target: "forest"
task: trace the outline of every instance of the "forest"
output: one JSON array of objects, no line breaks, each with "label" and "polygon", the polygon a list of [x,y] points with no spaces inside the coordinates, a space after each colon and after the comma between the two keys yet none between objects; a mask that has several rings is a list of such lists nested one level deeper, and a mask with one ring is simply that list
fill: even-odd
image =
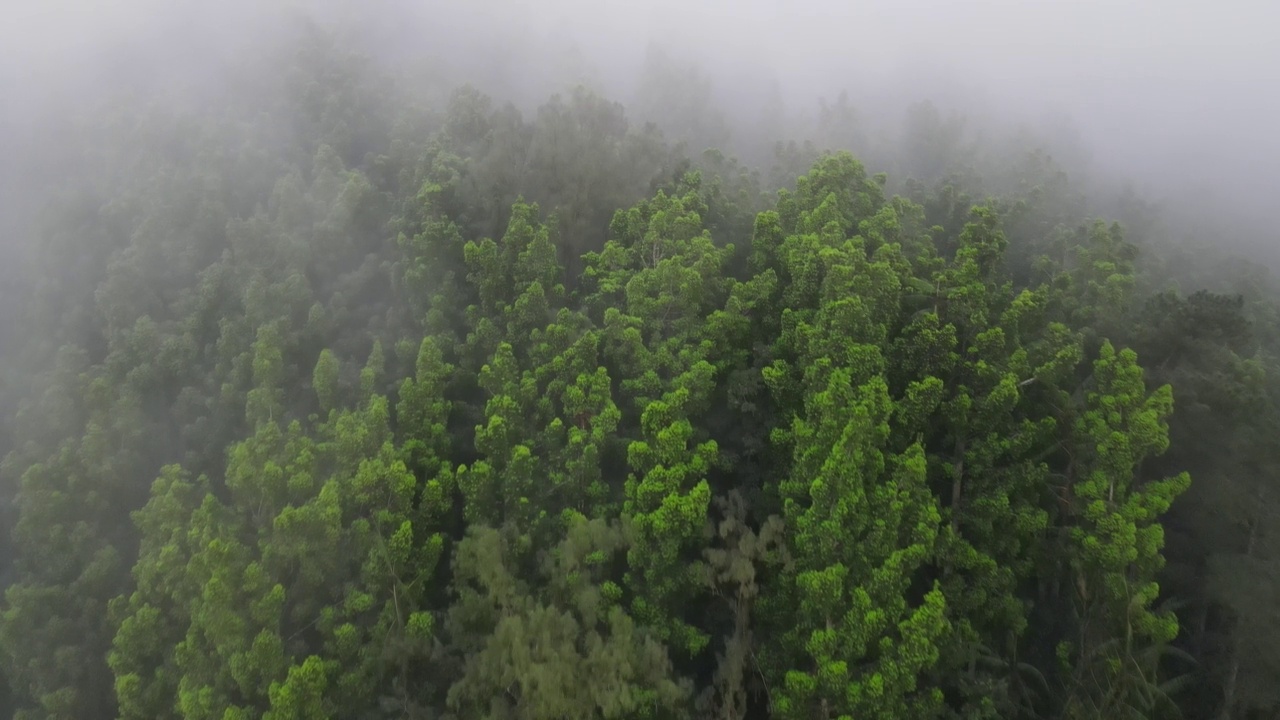
[{"label": "forest", "polygon": [[709,100],[705,76],[652,53],[632,103],[579,83],[545,95],[531,111],[470,84],[395,72],[318,26],[307,26],[242,62],[215,91],[150,102],[145,87],[86,100],[86,110],[45,123],[40,163],[24,167],[24,241],[7,244],[0,329],[0,712],[19,720],[746,719],[1258,720],[1280,716],[1280,574],[1280,442],[1280,290],[1263,259],[1178,230],[1178,217],[1123,185],[1080,183],[1034,131],[978,137],[962,116],[924,99],[909,105],[892,140],[881,140],[847,96],[823,101],[804,128],[729,118]]}]

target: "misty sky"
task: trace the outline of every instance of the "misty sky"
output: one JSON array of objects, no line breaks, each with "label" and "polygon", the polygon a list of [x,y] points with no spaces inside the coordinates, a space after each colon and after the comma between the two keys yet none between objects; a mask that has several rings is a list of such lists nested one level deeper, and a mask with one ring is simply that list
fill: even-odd
[{"label": "misty sky", "polygon": [[[832,97],[844,89],[869,116],[893,100],[933,98],[939,103],[1014,118],[1069,117],[1096,160],[1161,187],[1173,178],[1224,186],[1261,213],[1280,177],[1280,139],[1272,129],[1280,104],[1280,3],[1237,0],[876,0],[840,2],[824,0],[496,0],[343,2],[339,0],[199,0],[43,0],[8,9],[0,19],[0,87],[10,115],[49,95],[72,95],[84,83],[100,89],[119,79],[120,67],[186,72],[198,81],[205,66],[225,59],[272,30],[281,10],[305,10],[380,34],[378,48],[405,56],[441,56],[458,67],[498,62],[533,79],[553,65],[571,37],[591,75],[616,95],[624,97],[650,42],[659,42],[700,61],[721,94],[776,81],[789,104],[809,110],[819,95]],[[124,54],[133,64],[102,62]]]}]

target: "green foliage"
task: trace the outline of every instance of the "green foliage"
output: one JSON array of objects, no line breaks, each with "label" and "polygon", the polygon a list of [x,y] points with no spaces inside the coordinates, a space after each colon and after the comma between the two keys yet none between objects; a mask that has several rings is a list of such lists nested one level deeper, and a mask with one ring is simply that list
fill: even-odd
[{"label": "green foliage", "polygon": [[627,534],[618,526],[574,516],[565,537],[548,555],[539,570],[540,582],[531,585],[516,578],[507,565],[508,549],[498,531],[475,527],[459,545],[454,575],[460,597],[450,619],[453,633],[470,649],[460,680],[450,689],[448,703],[461,717],[603,718],[688,716],[689,683],[675,676],[663,645],[643,631],[619,603],[611,583],[599,579],[611,556],[627,550]]},{"label": "green foliage", "polygon": [[[1130,230],[1093,218],[1064,174],[1041,154],[987,168],[960,121],[925,103],[912,109],[895,166],[918,179],[900,187],[843,151],[819,156],[811,145],[779,145],[775,184],[716,149],[687,160],[652,127],[633,128],[621,106],[579,87],[526,116],[466,87],[429,112],[394,101],[385,77],[313,34],[258,107],[211,108],[184,118],[128,107],[98,133],[120,154],[86,155],[78,190],[50,204],[35,267],[49,279],[22,304],[31,336],[11,356],[14,382],[0,473],[13,491],[12,564],[0,616],[0,663],[23,718],[897,718],[1162,717],[1178,707],[1241,717],[1277,701],[1271,598],[1277,564],[1274,526],[1280,312],[1259,277],[1242,273],[1238,294],[1160,289]],[[653,55],[642,93],[689,143],[717,144],[725,137],[701,78]],[[838,147],[869,142],[845,97],[821,110],[821,143]],[[1190,674],[1187,648],[1208,668]]]},{"label": "green foliage", "polygon": [[1066,706],[1069,717],[1114,717],[1135,710],[1146,715],[1154,710],[1145,686],[1152,684],[1155,667],[1139,658],[1149,646],[1164,646],[1176,638],[1179,626],[1173,612],[1151,610],[1160,593],[1157,575],[1162,566],[1163,528],[1155,521],[1189,485],[1188,475],[1137,484],[1136,468],[1147,455],[1162,453],[1168,446],[1166,418],[1172,411],[1172,390],[1166,385],[1148,395],[1133,350],[1116,351],[1105,342],[1092,372],[1097,388],[1087,393],[1086,407],[1074,426],[1075,455],[1073,465],[1076,478],[1072,488],[1079,515],[1070,530],[1071,562],[1075,573],[1080,630],[1074,647],[1062,646],[1076,654],[1073,680],[1082,687]]}]

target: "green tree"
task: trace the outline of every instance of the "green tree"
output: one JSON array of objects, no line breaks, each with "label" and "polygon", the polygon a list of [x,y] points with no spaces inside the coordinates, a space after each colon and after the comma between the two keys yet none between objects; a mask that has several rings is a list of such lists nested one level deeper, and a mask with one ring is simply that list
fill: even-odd
[{"label": "green tree", "polygon": [[1162,453],[1168,446],[1167,416],[1172,412],[1172,392],[1168,385],[1148,394],[1143,382],[1143,372],[1132,349],[1116,351],[1106,342],[1094,364],[1094,387],[1087,393],[1085,407],[1073,429],[1072,489],[1078,514],[1069,535],[1079,621],[1078,639],[1062,646],[1059,653],[1073,664],[1073,686],[1066,710],[1070,717],[1102,718],[1137,712],[1148,717],[1165,698],[1151,693],[1159,667],[1146,649],[1171,642],[1178,633],[1177,619],[1171,612],[1152,609],[1160,593],[1156,577],[1163,564],[1164,529],[1155,521],[1190,484],[1186,473],[1163,480],[1143,481],[1139,465],[1149,455]]},{"label": "green tree", "polygon": [[628,616],[621,601],[622,588],[606,578],[610,560],[627,549],[626,527],[576,516],[564,540],[540,563],[540,582],[534,586],[522,580],[509,568],[510,554],[501,532],[475,526],[459,546],[454,578],[460,598],[450,617],[451,629],[467,652],[462,676],[449,692],[449,706],[463,718],[479,717],[568,718],[688,717],[691,691],[688,683],[676,677],[664,647]]}]

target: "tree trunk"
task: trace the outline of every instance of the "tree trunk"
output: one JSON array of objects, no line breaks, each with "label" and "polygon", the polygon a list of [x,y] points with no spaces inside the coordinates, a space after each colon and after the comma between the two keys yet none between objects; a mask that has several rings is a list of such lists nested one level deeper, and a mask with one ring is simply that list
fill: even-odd
[{"label": "tree trunk", "polygon": [[954,457],[952,477],[951,518],[950,522],[952,532],[959,536],[958,527],[963,490],[964,464],[967,439],[963,435],[958,441]]},{"label": "tree trunk", "polygon": [[1233,652],[1230,668],[1223,690],[1224,697],[1218,720],[1231,720],[1233,714],[1232,709],[1235,703],[1234,699],[1236,690],[1237,681],[1239,670],[1239,662],[1238,653]]},{"label": "tree trunk", "polygon": [[[1233,634],[1230,669],[1223,687],[1223,700],[1217,720],[1231,720],[1235,703],[1240,665],[1241,643],[1239,639],[1241,629],[1238,619]],[[1256,538],[1257,520],[1250,522],[1248,538],[1244,555],[1247,560],[1251,557]]]}]

